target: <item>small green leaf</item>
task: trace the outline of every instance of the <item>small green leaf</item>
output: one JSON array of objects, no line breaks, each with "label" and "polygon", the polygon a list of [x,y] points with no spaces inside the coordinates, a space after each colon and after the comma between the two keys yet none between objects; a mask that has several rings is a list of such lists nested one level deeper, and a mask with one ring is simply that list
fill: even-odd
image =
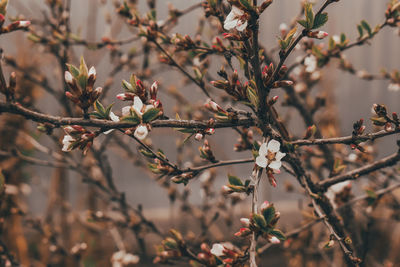
[{"label": "small green leaf", "polygon": [[361,26],[367,31],[369,36],[373,35],[372,34],[372,31],[368,23],[364,20],[361,21]]},{"label": "small green leaf", "polygon": [[262,216],[258,214],[253,214],[252,219],[257,226],[262,229],[265,229],[267,226],[267,224],[263,216]]},{"label": "small green leaf", "polygon": [[108,118],[105,116],[106,112],[104,106],[101,104],[99,100],[95,100],[97,101],[95,102],[94,107],[97,112],[98,113],[104,118]]},{"label": "small green leaf", "polygon": [[307,28],[307,21],[305,20],[298,20],[297,22],[302,26],[305,28]]},{"label": "small green leaf", "polygon": [[313,27],[314,23],[314,13],[312,8],[312,4],[310,3],[306,3],[304,9],[305,9],[305,13],[307,24],[307,29],[311,29]]},{"label": "small green leaf", "polygon": [[243,186],[243,185],[242,181],[238,177],[228,174],[228,179],[230,184],[233,185],[239,186]]},{"label": "small green leaf", "polygon": [[122,117],[121,121],[130,122],[134,123],[135,124],[139,124],[140,122],[140,118],[138,117],[134,114],[133,116],[128,116]]},{"label": "small green leaf", "polygon": [[114,104],[113,102],[112,104],[111,104],[106,108],[105,112],[105,116],[106,118],[110,118],[110,116],[111,110]]},{"label": "small green leaf", "polygon": [[364,33],[363,28],[361,25],[357,25],[357,29],[359,34],[359,38],[361,38],[362,37]]},{"label": "small green leaf", "polygon": [[152,121],[158,117],[159,115],[160,110],[156,108],[152,108],[150,109],[143,114],[142,119],[143,117],[143,122],[147,123]]},{"label": "small green leaf", "polygon": [[239,0],[243,7],[244,7],[248,10],[252,10],[252,6],[249,0]]},{"label": "small green leaf", "polygon": [[263,213],[263,215],[267,223],[268,224],[272,223],[271,222],[275,217],[275,209],[273,205],[270,205],[268,208],[262,211]]},{"label": "small green leaf", "polygon": [[126,91],[135,92],[135,91],[132,85],[130,85],[132,84],[126,81],[127,80],[122,80],[122,86]]},{"label": "small green leaf", "polygon": [[282,231],[278,229],[274,229],[270,231],[270,234],[273,235],[278,238],[278,239],[282,241],[286,240],[286,237]]},{"label": "small green leaf", "polygon": [[77,78],[79,75],[79,69],[73,65],[69,64],[66,64],[70,73],[72,74],[74,78]]},{"label": "small green leaf", "polygon": [[312,29],[316,29],[322,27],[328,20],[328,14],[326,13],[321,13],[317,15],[316,14],[314,21],[314,23]]}]

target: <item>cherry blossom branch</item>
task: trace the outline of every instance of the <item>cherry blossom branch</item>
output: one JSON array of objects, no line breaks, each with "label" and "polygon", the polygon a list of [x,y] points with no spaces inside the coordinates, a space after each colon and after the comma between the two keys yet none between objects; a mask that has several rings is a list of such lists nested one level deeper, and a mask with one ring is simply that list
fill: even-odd
[{"label": "cherry blossom branch", "polygon": [[356,142],[359,141],[365,142],[366,141],[373,141],[376,139],[390,135],[400,133],[400,128],[392,131],[390,131],[382,130],[377,132],[359,136],[347,136],[343,137],[327,138],[316,139],[306,140],[298,140],[289,142],[291,145],[300,146],[321,145],[328,144],[351,144]]},{"label": "cherry blossom branch", "polygon": [[338,183],[349,180],[354,180],[361,176],[383,168],[395,165],[396,163],[400,161],[400,149],[399,151],[389,156],[362,167],[356,169],[351,171],[344,174],[338,175],[322,181],[316,184],[321,188],[321,190],[325,191],[331,186]]},{"label": "cherry blossom branch", "polygon": [[[28,119],[41,123],[45,122],[53,124],[57,127],[65,125],[76,125],[102,128],[103,130],[119,128],[128,128],[136,126],[137,124],[123,121],[117,122],[105,120],[93,119],[87,119],[68,117],[63,117],[48,115],[28,109],[17,103],[8,103],[0,102],[0,113],[3,112],[21,115]],[[226,128],[238,126],[255,126],[255,118],[243,118],[236,121],[226,122],[213,122],[211,125],[209,121],[183,120],[175,120],[171,119],[167,120],[155,120],[150,123],[151,126],[157,128],[188,128],[197,129],[218,128]]]}]

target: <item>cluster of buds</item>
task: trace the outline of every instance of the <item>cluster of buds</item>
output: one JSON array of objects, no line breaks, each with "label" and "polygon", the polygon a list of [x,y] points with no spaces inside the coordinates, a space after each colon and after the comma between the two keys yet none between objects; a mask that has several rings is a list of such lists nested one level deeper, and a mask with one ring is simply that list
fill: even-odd
[{"label": "cluster of buds", "polygon": [[182,257],[185,253],[186,249],[186,245],[180,232],[176,230],[172,229],[170,231],[172,237],[168,237],[162,241],[160,245],[156,247],[157,253],[157,255],[153,261],[154,264],[161,263],[167,263],[171,260],[178,259]]},{"label": "cluster of buds", "polygon": [[204,130],[198,131],[194,136],[195,140],[200,141],[203,139],[204,139],[205,135],[213,135],[215,133],[215,129],[213,128],[207,128]]},{"label": "cluster of buds", "polygon": [[[225,45],[223,44],[222,40],[218,37],[216,37],[212,44],[212,48],[216,51],[219,51],[217,52],[222,53],[226,51],[227,49]],[[224,35],[226,34],[228,33],[224,33]]]},{"label": "cluster of buds", "polygon": [[352,135],[355,136],[359,136],[363,134],[365,130],[365,125],[363,125],[364,121],[365,120],[361,118],[361,119],[354,123],[353,126],[353,130]]},{"label": "cluster of buds", "polygon": [[200,157],[206,160],[212,162],[210,163],[214,163],[218,162],[213,154],[213,153],[209,144],[208,140],[204,140],[203,146],[199,147]]},{"label": "cluster of buds", "polygon": [[229,267],[236,266],[240,262],[240,258],[243,257],[243,253],[241,252],[229,242],[222,243],[214,243],[211,249],[206,243],[201,243],[201,251],[203,252],[198,253],[197,258],[203,263],[207,266],[222,266]]},{"label": "cluster of buds", "polygon": [[95,133],[93,133],[85,129],[81,126],[77,125],[71,125],[73,126],[68,126],[64,127],[64,130],[66,134],[63,139],[62,144],[63,142],[63,146],[62,151],[67,152],[71,151],[74,149],[78,148],[82,150],[83,150],[84,155],[87,153],[88,149],[92,146],[94,138],[96,137]]},{"label": "cluster of buds", "polygon": [[230,78],[229,79],[228,75],[224,69],[221,69],[218,73],[223,79],[224,80],[211,81],[211,84],[215,87],[219,89],[221,89],[225,91],[230,95],[237,101],[244,101],[248,100],[247,93],[248,82],[243,84],[239,81],[238,73],[236,69],[232,74]]},{"label": "cluster of buds", "polygon": [[187,185],[191,179],[193,179],[195,175],[195,173],[191,172],[187,172],[189,173],[183,173],[175,176],[171,178],[171,181],[177,184],[182,184]]},{"label": "cluster of buds", "polygon": [[372,117],[371,119],[374,125],[379,126],[384,126],[386,131],[390,131],[394,130],[394,126],[397,130],[400,126],[400,121],[398,116],[396,112],[393,112],[391,118],[388,114],[386,106],[382,104],[373,104],[373,109],[377,116],[376,117]]},{"label": "cluster of buds", "polygon": [[234,193],[245,193],[248,195],[253,191],[254,187],[253,185],[250,185],[250,180],[248,179],[243,183],[240,178],[237,177],[233,175],[228,174],[228,180],[229,184],[227,185],[222,186],[222,192],[224,195],[228,195]]},{"label": "cluster of buds", "polygon": [[215,118],[219,121],[231,121],[236,120],[238,119],[238,115],[236,112],[232,111],[228,111],[224,109],[219,105],[217,103],[210,99],[208,99],[204,105],[205,108],[211,112],[214,113]]},{"label": "cluster of buds", "polygon": [[68,70],[70,71],[66,71],[64,76],[65,80],[71,91],[67,91],[65,94],[68,98],[79,106],[86,113],[89,107],[93,105],[99,97],[102,91],[101,86],[94,89],[94,84],[96,80],[96,71],[94,67],[91,67],[89,71],[83,57],[81,57],[80,65],[79,69],[73,65],[67,64]]},{"label": "cluster of buds", "polygon": [[393,1],[391,1],[388,5],[388,7],[385,12],[386,19],[386,23],[390,26],[394,27],[398,27],[400,22],[400,2],[395,0]]},{"label": "cluster of buds", "polygon": [[245,237],[255,232],[256,236],[262,236],[270,242],[274,244],[278,244],[282,241],[287,239],[280,229],[275,228],[278,221],[280,217],[280,213],[276,211],[273,204],[266,201],[260,206],[261,214],[252,214],[250,218],[241,218],[240,220],[243,226],[235,235],[239,237]]},{"label": "cluster of buds", "polygon": [[234,151],[235,151],[239,152],[247,150],[252,149],[253,145],[253,131],[247,128],[243,128],[242,132],[241,132],[240,136],[237,140],[238,143],[234,144]]},{"label": "cluster of buds", "polygon": [[112,267],[117,267],[132,266],[130,265],[139,263],[140,258],[139,257],[139,256],[129,253],[123,250],[121,250],[119,251],[114,253],[111,258]]},{"label": "cluster of buds", "polygon": [[148,133],[151,129],[150,122],[156,119],[163,114],[163,109],[161,101],[157,99],[158,87],[158,82],[156,81],[152,84],[148,90],[146,89],[141,80],[140,80],[133,74],[132,74],[129,82],[125,80],[122,81],[122,86],[125,90],[125,93],[118,94],[117,97],[120,100],[133,102],[132,105],[123,107],[122,112],[123,117],[120,119],[123,121],[129,121],[138,124],[134,127],[126,130],[125,133],[129,135],[134,135],[137,139],[143,140],[147,137]]},{"label": "cluster of buds", "polygon": [[5,16],[4,14],[0,14],[0,34],[7,33],[19,30],[24,30],[28,28],[31,24],[31,22],[29,21],[15,21],[10,24],[6,26],[3,26],[5,22]]},{"label": "cluster of buds", "polygon": [[189,35],[187,35],[183,36],[178,33],[174,34],[171,40],[171,43],[175,44],[177,46],[177,50],[175,51],[179,51],[179,49],[184,50],[188,50],[194,47],[195,47],[197,42],[193,41]]},{"label": "cluster of buds", "polygon": [[11,72],[9,79],[9,83],[8,87],[5,83],[6,82],[0,82],[0,92],[3,93],[8,101],[13,100],[14,100],[15,96],[16,86],[17,85],[16,80],[16,74],[15,72]]},{"label": "cluster of buds", "polygon": [[[285,75],[287,71],[287,68],[284,64],[279,71],[277,79],[272,85],[273,88],[285,87],[293,85],[293,81],[287,80],[281,80]],[[270,63],[270,65],[263,68],[262,75],[263,81],[265,86],[267,86],[269,84],[273,74],[275,70],[273,63]]]},{"label": "cluster of buds", "polygon": [[[156,174],[163,175],[170,175],[175,173],[175,169],[171,167],[171,166],[167,164],[167,160],[161,160],[157,158],[154,158],[154,163],[149,163],[148,165],[148,169],[149,167],[150,171]],[[154,156],[155,155],[151,156],[154,157]]]}]

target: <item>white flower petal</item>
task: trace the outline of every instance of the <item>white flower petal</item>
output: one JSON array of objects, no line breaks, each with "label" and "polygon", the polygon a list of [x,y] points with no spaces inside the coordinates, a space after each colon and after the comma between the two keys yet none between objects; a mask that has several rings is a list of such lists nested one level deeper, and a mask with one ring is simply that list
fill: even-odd
[{"label": "white flower petal", "polygon": [[125,116],[129,116],[130,114],[130,112],[131,106],[126,106],[122,108],[122,115]]},{"label": "white flower petal", "polygon": [[125,255],[122,261],[122,263],[126,265],[131,264],[137,264],[139,261],[139,257],[136,255],[134,255],[129,253]]},{"label": "white flower petal", "polygon": [[238,19],[228,20],[229,19],[225,20],[224,25],[225,30],[230,30],[235,28],[238,22]]},{"label": "white flower petal", "polygon": [[281,171],[279,170],[282,164],[281,161],[274,160],[276,161],[272,161],[268,166],[270,168],[274,170],[274,172],[280,173],[279,172]]},{"label": "white flower petal", "polygon": [[96,75],[96,68],[95,70],[94,66],[92,66],[89,71],[88,74],[88,76],[95,75]]},{"label": "white flower petal", "polygon": [[116,115],[111,111],[110,114],[110,119],[115,122],[119,122],[119,117]]},{"label": "white flower petal", "polygon": [[139,125],[136,129],[134,133],[134,136],[140,140],[141,140],[145,139],[148,134],[148,130],[146,126],[142,124],[140,125]]},{"label": "white flower petal", "polygon": [[224,255],[223,250],[224,252],[224,246],[220,244],[216,243],[217,244],[213,244],[211,251],[210,249],[211,254],[212,254],[218,257]]},{"label": "white flower petal", "polygon": [[259,151],[259,155],[262,156],[266,156],[268,153],[267,145],[268,144],[264,143],[260,146]]},{"label": "white flower petal", "polygon": [[258,156],[256,159],[256,163],[259,167],[264,168],[266,168],[268,164],[268,161],[266,157],[264,156]]},{"label": "white flower petal", "polygon": [[279,151],[278,151],[275,156],[275,158],[278,162],[279,161],[287,154],[285,153],[283,153]]},{"label": "white flower petal", "polygon": [[63,146],[62,151],[67,152],[71,151],[72,149],[70,148],[71,142],[72,144],[75,140],[72,136],[68,135],[65,135],[62,142],[63,144]]},{"label": "white flower petal", "polygon": [[138,115],[142,115],[142,111],[141,111],[143,107],[143,104],[140,98],[136,96],[134,98],[134,102],[133,107],[136,112]]},{"label": "white flower petal", "polygon": [[279,151],[280,147],[280,143],[276,140],[272,139],[273,140],[270,140],[267,147],[268,151],[275,153],[277,153]]}]

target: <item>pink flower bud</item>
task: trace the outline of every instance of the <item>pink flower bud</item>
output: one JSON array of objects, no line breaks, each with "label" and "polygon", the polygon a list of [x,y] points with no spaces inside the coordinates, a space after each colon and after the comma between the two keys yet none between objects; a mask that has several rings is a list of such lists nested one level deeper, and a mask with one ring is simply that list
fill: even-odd
[{"label": "pink flower bud", "polygon": [[316,35],[316,38],[321,39],[322,39],[328,36],[328,33],[323,31],[318,31]]}]

